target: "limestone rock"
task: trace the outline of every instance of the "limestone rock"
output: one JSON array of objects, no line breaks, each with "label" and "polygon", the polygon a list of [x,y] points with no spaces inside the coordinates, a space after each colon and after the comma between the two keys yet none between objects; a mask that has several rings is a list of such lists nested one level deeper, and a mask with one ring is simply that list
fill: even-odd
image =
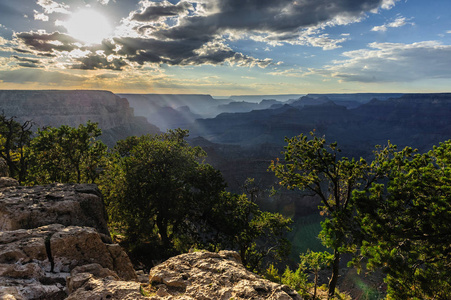
[{"label": "limestone rock", "polygon": [[16,179],[8,177],[0,177],[0,189],[2,188],[18,186],[19,184],[19,183]]},{"label": "limestone rock", "polygon": [[106,222],[107,216],[105,211],[101,194],[96,185],[90,184],[51,184],[53,185],[31,187],[13,186],[0,190],[0,231],[23,229],[29,229],[51,224],[62,224],[68,226],[87,226],[95,228],[99,233],[103,234],[105,239],[110,240],[108,227]]},{"label": "limestone rock", "polygon": [[121,281],[116,273],[108,269],[102,267],[97,263],[74,268],[71,273],[70,277],[67,278],[67,286],[70,294],[67,299],[77,300],[82,299],[131,299],[148,299],[141,294],[141,286],[139,283],[131,281]]},{"label": "limestone rock", "polygon": [[144,297],[140,292],[140,284],[136,282],[130,281],[117,281],[110,278],[97,279],[91,277],[85,284],[67,297],[66,300],[94,299],[125,300],[132,300],[149,299],[148,297]]},{"label": "limestone rock", "polygon": [[18,122],[24,122],[30,120],[35,124],[34,128],[39,128],[47,126],[58,127],[62,125],[67,125],[75,127],[88,121],[96,122],[103,132],[101,139],[110,146],[113,147],[116,141],[132,135],[140,135],[150,133],[160,133],[159,129],[142,118],[135,117],[134,113],[127,100],[107,91],[79,90],[74,91],[52,90],[0,90],[0,106],[6,116],[15,116]]},{"label": "limestone rock", "polygon": [[218,253],[202,252],[197,252],[176,256],[151,269],[149,277],[151,283],[157,290],[156,295],[152,299],[229,299],[278,299],[283,300],[298,299],[302,299],[297,293],[286,286],[274,283],[264,279],[257,275],[245,269],[241,262],[237,253],[232,251],[222,251]]},{"label": "limestone rock", "polygon": [[[63,299],[67,297],[66,280],[72,270],[79,266],[84,266],[84,270],[90,270],[95,274],[114,279],[137,280],[131,262],[121,249],[104,243],[100,235],[93,228],[72,226],[66,227],[59,224],[53,224],[33,229],[22,229],[11,231],[0,232],[0,297],[15,299]],[[103,271],[93,271],[88,266],[95,262]],[[75,282],[71,284],[70,289],[74,289]],[[115,261],[122,261],[118,265]]]}]

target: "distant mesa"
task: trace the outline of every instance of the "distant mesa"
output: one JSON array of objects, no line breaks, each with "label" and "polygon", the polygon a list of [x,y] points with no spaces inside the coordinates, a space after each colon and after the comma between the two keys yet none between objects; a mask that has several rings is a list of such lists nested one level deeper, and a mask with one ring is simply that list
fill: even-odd
[{"label": "distant mesa", "polygon": [[135,117],[134,113],[127,100],[107,91],[77,90],[68,91],[56,90],[0,90],[0,106],[6,116],[16,116],[18,121],[23,122],[31,119],[34,123],[36,127],[53,126],[57,127],[62,125],[77,126],[85,123],[89,120],[98,123],[103,132],[101,139],[109,145],[113,145],[118,139],[122,139],[130,135],[161,132],[157,127],[149,123],[143,118]]}]

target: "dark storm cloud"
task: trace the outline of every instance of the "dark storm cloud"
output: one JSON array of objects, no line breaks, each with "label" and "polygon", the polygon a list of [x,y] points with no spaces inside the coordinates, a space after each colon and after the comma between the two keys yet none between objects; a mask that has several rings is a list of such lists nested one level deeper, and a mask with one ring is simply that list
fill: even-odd
[{"label": "dark storm cloud", "polygon": [[159,34],[168,38],[173,38],[188,37],[209,34],[217,34],[227,30],[283,33],[296,32],[303,28],[319,25],[337,18],[341,18],[341,20],[351,20],[360,17],[364,13],[378,8],[387,1],[381,0],[281,0],[276,1],[272,0],[218,0],[214,1],[208,1],[203,4],[207,12],[211,11],[215,13],[199,16],[184,17],[179,25],[160,32]]},{"label": "dark storm cloud", "polygon": [[164,41],[152,38],[131,38],[125,37],[123,38],[116,38],[115,42],[123,47],[118,52],[119,55],[123,55],[130,60],[142,64],[146,62],[157,63],[179,64],[184,60],[195,55],[194,50],[199,48],[209,40],[197,39],[174,40]]},{"label": "dark storm cloud", "polygon": [[27,32],[16,33],[16,37],[27,46],[31,48],[30,49],[42,52],[63,51],[71,51],[78,48],[75,44],[77,40],[66,34],[61,33],[57,32],[51,33]]},{"label": "dark storm cloud", "polygon": [[125,57],[130,61],[135,62],[141,65],[145,63],[165,63],[171,65],[189,65],[212,64],[221,64],[227,62],[239,64],[256,64],[262,66],[267,64],[267,61],[260,60],[237,53],[220,43],[209,43],[209,39],[199,38],[171,40],[161,40],[150,38],[130,38],[116,38],[115,42],[122,47],[117,54]]},{"label": "dark storm cloud", "polygon": [[26,58],[17,56],[18,55],[15,55],[11,56],[17,60],[17,61],[30,63],[35,64],[39,64],[40,62],[39,60],[35,59]]},{"label": "dark storm cloud", "polygon": [[[224,45],[224,38],[242,34],[260,36],[262,41],[299,42],[301,38],[302,30],[330,22],[329,24],[344,24],[355,21],[369,11],[374,11],[384,5],[394,4],[394,0],[279,0],[214,0],[210,1],[193,1],[194,7],[184,1],[174,5],[166,1],[157,3],[142,1],[142,10],[131,15],[131,19],[142,24],[135,29],[141,34],[148,34],[148,37],[115,39],[116,43],[122,45],[120,55],[126,55],[127,59],[142,64],[146,62],[176,64],[184,65],[189,64],[219,64],[232,61],[237,64],[256,64],[260,66],[266,66],[268,61],[255,59],[234,51]],[[178,22],[172,26],[157,26],[155,22],[163,16],[171,16],[179,14]],[[206,49],[206,45],[222,40],[223,47]],[[316,46],[328,47],[315,41],[308,44]],[[196,7],[192,14],[185,13],[192,8]],[[334,45],[341,41],[329,41]]]},{"label": "dark storm cloud", "polygon": [[14,48],[12,49],[16,52],[27,54],[32,54],[33,52],[33,51],[21,49],[19,48]]},{"label": "dark storm cloud", "polygon": [[160,18],[165,17],[177,16],[179,15],[188,13],[188,11],[193,9],[193,6],[189,2],[183,1],[180,2],[175,5],[167,1],[161,2],[152,2],[148,4],[151,5],[147,7],[141,12],[135,12],[132,17],[132,20],[141,21],[139,22],[158,21]]},{"label": "dark storm cloud", "polygon": [[37,68],[41,67],[40,65],[31,63],[18,63],[16,64],[22,67],[29,68]]},{"label": "dark storm cloud", "polygon": [[72,66],[72,69],[95,70],[99,69],[120,70],[124,67],[128,65],[122,58],[116,58],[109,60],[104,56],[96,55],[93,55],[77,59],[81,64],[76,64]]},{"label": "dark storm cloud", "polygon": [[[369,11],[374,11],[383,6],[393,5],[397,0],[228,0],[213,0],[183,1],[173,4],[166,0],[158,2],[140,0],[141,9],[131,13],[126,21],[139,33],[141,37],[117,37],[111,40],[104,40],[100,45],[82,46],[77,40],[66,34],[58,32],[49,33],[41,32],[25,32],[14,34],[20,45],[15,50],[20,53],[30,53],[41,56],[60,55],[65,51],[80,50],[86,53],[84,57],[78,58],[71,57],[71,68],[90,70],[103,69],[120,70],[129,65],[150,63],[176,65],[229,64],[266,67],[272,61],[268,59],[258,59],[233,50],[226,45],[228,39],[238,38],[242,35],[270,43],[278,42],[283,43],[297,42],[327,48],[326,44],[335,45],[341,41],[331,40],[315,31],[318,36],[314,42],[304,42],[303,30],[320,25],[346,24],[355,21]],[[57,6],[53,0],[39,0],[38,3],[49,12],[63,12],[66,6]],[[165,17],[179,17],[169,21]],[[19,63],[32,63],[22,61]]]}]

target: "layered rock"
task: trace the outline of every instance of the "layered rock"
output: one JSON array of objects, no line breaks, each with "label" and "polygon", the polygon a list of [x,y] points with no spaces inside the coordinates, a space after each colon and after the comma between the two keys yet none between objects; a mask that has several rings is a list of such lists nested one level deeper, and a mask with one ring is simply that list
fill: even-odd
[{"label": "layered rock", "polygon": [[302,299],[298,294],[286,286],[274,283],[264,279],[257,275],[245,269],[241,262],[239,255],[233,251],[222,251],[218,253],[204,252],[197,252],[181,255],[171,258],[165,262],[151,269],[149,277],[151,283],[154,288],[156,295],[152,299],[246,299]]},{"label": "layered rock", "polygon": [[7,185],[15,185],[0,189],[0,231],[7,231],[21,229],[29,229],[51,224],[60,224],[68,226],[86,226],[95,228],[98,232],[109,237],[109,233],[106,221],[107,217],[104,207],[101,194],[96,185],[90,184],[55,184],[44,186],[23,187],[18,185],[13,179],[7,178],[1,178],[0,183],[0,187],[5,187],[1,183],[9,180],[9,184],[5,183]]},{"label": "layered rock", "polygon": [[135,282],[137,278],[129,258],[119,245],[111,243],[106,222],[106,217],[101,195],[99,191],[95,185],[80,184],[56,184],[45,186],[25,187],[17,186],[17,182],[10,178],[2,177],[0,181],[0,185],[4,183],[0,189],[0,299],[65,299],[68,295],[66,280],[72,270],[81,266],[90,265],[94,263],[107,270],[117,279]]},{"label": "layered rock", "polygon": [[130,261],[121,248],[118,252],[119,245],[106,244],[102,241],[101,237],[93,228],[73,226],[66,227],[59,224],[54,224],[32,229],[22,229],[11,231],[0,232],[0,296],[12,295],[17,299],[62,299],[67,298],[66,279],[75,267],[90,264],[95,262],[104,268],[114,271],[117,277],[126,280],[135,280],[136,276]]},{"label": "layered rock", "polygon": [[140,135],[148,133],[158,133],[160,129],[148,123],[144,118],[135,117],[134,113],[127,100],[116,95],[108,91],[101,91],[79,90],[73,91],[51,90],[0,90],[0,105],[5,115],[10,117],[15,116],[19,122],[31,120],[38,127],[51,126],[58,127],[62,125],[67,125],[75,127],[88,121],[96,122],[103,131],[102,139],[110,145],[114,145],[115,141],[125,138],[130,135]]}]

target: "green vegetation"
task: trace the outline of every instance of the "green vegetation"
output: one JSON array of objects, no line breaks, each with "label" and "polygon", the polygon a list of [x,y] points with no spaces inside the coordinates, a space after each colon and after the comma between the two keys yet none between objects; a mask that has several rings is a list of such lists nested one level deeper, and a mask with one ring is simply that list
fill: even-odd
[{"label": "green vegetation", "polygon": [[32,122],[27,121],[22,124],[16,121],[14,117],[7,118],[3,113],[0,116],[0,157],[4,159],[8,166],[10,176],[15,178],[22,184],[25,180],[27,169],[25,157],[25,147],[30,142],[32,133],[31,129],[32,127]]},{"label": "green vegetation", "polygon": [[390,145],[376,152],[376,157],[371,166],[372,174],[378,174],[383,180],[373,183],[369,190],[354,193],[359,220],[364,238],[361,244],[361,256],[368,260],[367,267],[371,269],[381,268],[387,274],[388,296],[393,299],[449,299],[451,295],[451,173],[451,141],[446,141],[425,154],[420,154],[408,147],[400,151],[396,151],[396,147]]},{"label": "green vegetation", "polygon": [[312,133],[310,139],[303,135],[287,140],[284,162],[274,161],[270,167],[281,180],[280,184],[292,189],[307,190],[317,195],[322,201],[321,213],[326,216],[321,234],[324,244],[334,250],[334,258],[331,278],[329,285],[328,297],[333,298],[338,272],[338,263],[341,253],[346,252],[355,254],[354,265],[365,261],[367,269],[374,270],[380,267],[387,274],[388,294],[389,299],[448,299],[451,294],[451,232],[449,228],[451,217],[451,141],[442,143],[426,154],[418,154],[408,147],[399,152],[392,144],[375,151],[375,160],[368,165],[364,159],[357,161],[338,157],[339,150],[335,142],[327,146],[324,138],[318,138]]},{"label": "green vegetation", "polygon": [[[2,115],[0,119],[0,156],[6,161],[10,174],[22,183],[37,184],[56,182],[73,182],[98,183],[103,193],[112,231],[123,239],[132,251],[143,251],[152,259],[161,259],[193,249],[206,249],[212,251],[231,249],[238,251],[245,266],[250,269],[265,274],[266,278],[291,286],[307,298],[320,298],[325,293],[318,283],[319,270],[331,266],[332,273],[327,292],[327,298],[343,298],[336,290],[339,262],[343,252],[355,255],[351,265],[359,269],[382,270],[386,275],[387,299],[449,299],[451,292],[451,161],[451,141],[446,141],[423,155],[408,147],[400,151],[392,144],[377,148],[373,162],[342,157],[336,143],[327,144],[323,137],[301,135],[287,140],[284,161],[275,161],[270,166],[284,187],[305,191],[321,199],[320,216],[306,218],[301,227],[296,227],[293,234],[307,236],[307,245],[300,245],[298,240],[291,236],[300,254],[299,264],[294,271],[287,267],[280,275],[274,263],[286,256],[291,246],[287,238],[292,221],[280,214],[262,211],[257,205],[258,189],[251,178],[246,181],[243,195],[226,192],[226,185],[220,172],[204,162],[205,153],[201,148],[189,146],[186,140],[189,131],[178,129],[162,134],[128,138],[119,142],[109,151],[103,143],[97,140],[101,133],[96,124],[90,122],[77,128],[65,127],[39,129],[32,140],[31,122],[19,123]],[[333,253],[324,252],[316,236],[321,221],[320,239],[326,247],[332,249]]]},{"label": "green vegetation", "polygon": [[290,189],[307,190],[320,198],[322,203],[321,212],[327,218],[322,223],[321,235],[325,245],[333,249],[334,253],[334,258],[332,266],[332,274],[329,284],[329,298],[333,297],[338,280],[340,259],[342,253],[355,251],[354,242],[356,231],[354,219],[354,203],[352,197],[352,191],[361,187],[361,182],[368,170],[368,166],[365,160],[356,161],[338,157],[340,150],[335,142],[327,146],[325,138],[319,138],[311,132],[311,139],[303,135],[286,140],[287,143],[284,162],[278,161],[272,163],[270,168],[280,180],[280,184]]},{"label": "green vegetation", "polygon": [[88,121],[86,125],[80,125],[77,129],[64,125],[58,128],[49,127],[42,129],[38,129],[37,135],[30,143],[26,150],[28,165],[28,175],[27,179],[30,184],[42,184],[56,182],[66,183],[73,182],[82,183],[80,182],[93,183],[99,176],[99,168],[105,156],[107,147],[101,141],[95,140],[101,135],[101,131],[96,124]]},{"label": "green vegetation", "polygon": [[204,151],[197,147],[190,147],[186,141],[187,131],[179,129],[155,136],[131,137],[123,141],[119,141],[111,154],[100,181],[100,186],[106,202],[113,226],[120,228],[133,243],[133,248],[151,244],[159,246],[151,251],[155,253],[162,253],[167,256],[186,251],[193,247],[217,250],[226,248],[238,250],[245,265],[252,269],[259,268],[267,256],[280,257],[288,254],[289,246],[287,240],[283,238],[291,221],[278,214],[261,211],[256,204],[245,196],[225,192],[225,185],[222,174],[201,160],[205,155]]}]

